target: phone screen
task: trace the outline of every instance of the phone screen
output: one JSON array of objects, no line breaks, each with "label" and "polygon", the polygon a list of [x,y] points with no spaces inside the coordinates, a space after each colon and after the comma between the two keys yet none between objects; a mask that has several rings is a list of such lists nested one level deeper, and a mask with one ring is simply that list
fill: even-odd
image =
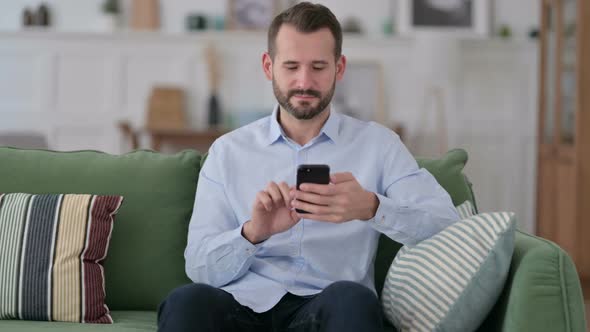
[{"label": "phone screen", "polygon": [[[330,180],[330,169],[328,165],[322,164],[303,164],[298,166],[297,175],[297,182],[296,186],[299,191],[300,184],[305,183],[329,184]],[[296,209],[297,213],[308,213],[307,211]]]}]

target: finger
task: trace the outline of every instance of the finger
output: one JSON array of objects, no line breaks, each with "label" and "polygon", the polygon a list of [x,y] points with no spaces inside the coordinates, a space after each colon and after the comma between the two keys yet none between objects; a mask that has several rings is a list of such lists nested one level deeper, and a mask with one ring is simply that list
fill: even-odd
[{"label": "finger", "polygon": [[291,200],[290,189],[287,183],[285,182],[280,182],[278,186],[284,202],[287,208],[290,209],[291,207],[291,203],[290,205]]},{"label": "finger", "polygon": [[305,184],[301,184],[299,190],[302,191],[328,196],[334,195],[336,193],[335,190],[336,189],[334,185],[312,184],[314,183],[303,183]]},{"label": "finger", "polygon": [[290,189],[289,192],[290,196],[289,196],[291,201],[295,199],[296,193],[299,190],[295,187],[297,186],[292,186],[288,188]]},{"label": "finger", "polygon": [[325,205],[323,206],[330,205],[333,201],[333,196],[326,196],[313,193],[310,192],[296,191],[294,197],[296,200],[303,201],[314,204],[319,205]]},{"label": "finger", "polygon": [[268,212],[272,211],[273,204],[271,199],[267,192],[263,191],[261,191],[257,194],[256,198],[257,202],[261,204]]},{"label": "finger", "polygon": [[293,221],[298,221],[303,217],[299,217],[301,216],[294,210],[292,210],[291,213],[291,217]]},{"label": "finger", "polygon": [[341,216],[333,214],[305,214],[297,213],[299,218],[303,218],[322,222],[337,223],[342,223],[346,221]]},{"label": "finger", "polygon": [[283,201],[282,195],[280,190],[278,186],[275,182],[271,182],[267,185],[266,190],[270,196],[276,206],[278,206],[282,205]]},{"label": "finger", "polygon": [[350,172],[343,172],[339,173],[335,173],[331,174],[330,179],[332,183],[337,184],[344,182],[350,181],[354,181],[356,180],[352,173]]},{"label": "finger", "polygon": [[331,213],[331,209],[327,206],[323,206],[309,203],[298,200],[294,200],[292,204],[296,209],[298,209],[306,211],[310,214],[327,214]]}]

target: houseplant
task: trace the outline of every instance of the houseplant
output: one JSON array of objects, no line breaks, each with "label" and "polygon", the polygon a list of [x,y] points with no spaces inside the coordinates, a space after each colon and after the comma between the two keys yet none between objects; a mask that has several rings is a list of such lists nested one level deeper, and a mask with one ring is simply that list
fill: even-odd
[{"label": "houseplant", "polygon": [[102,31],[111,32],[115,30],[119,27],[120,15],[121,8],[118,0],[104,0],[101,6],[101,15],[98,21],[97,28]]}]

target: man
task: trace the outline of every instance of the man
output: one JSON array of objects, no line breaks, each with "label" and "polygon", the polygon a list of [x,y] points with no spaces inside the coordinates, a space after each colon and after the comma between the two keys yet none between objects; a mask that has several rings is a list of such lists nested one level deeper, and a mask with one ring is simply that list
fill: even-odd
[{"label": "man", "polygon": [[[347,59],[341,54],[342,36],[340,25],[331,11],[322,5],[300,3],[278,15],[271,24],[268,35],[268,52],[262,56],[262,67],[273,88],[279,105],[270,116],[229,133],[215,142],[201,171],[185,254],[187,274],[195,283],[174,290],[162,304],[159,313],[159,329],[163,331],[376,331],[382,330],[382,316],[373,281],[373,263],[380,232],[403,244],[413,244],[433,235],[458,219],[449,196],[428,172],[420,169],[395,133],[375,123],[360,121],[336,112],[330,106],[336,82],[344,76]],[[294,187],[298,164],[329,164],[332,172],[329,185],[305,184],[297,191]],[[297,213],[294,208],[305,210],[307,214]]]}]

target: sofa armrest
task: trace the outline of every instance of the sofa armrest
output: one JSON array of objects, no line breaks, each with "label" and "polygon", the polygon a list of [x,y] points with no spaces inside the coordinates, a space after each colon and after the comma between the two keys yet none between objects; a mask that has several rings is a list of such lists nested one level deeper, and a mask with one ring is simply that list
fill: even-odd
[{"label": "sofa armrest", "polygon": [[579,278],[575,267],[569,255],[555,244],[547,240],[517,231],[515,238],[515,248],[508,277],[503,291],[498,301],[478,331],[553,331],[582,332],[586,330],[584,302]]}]

